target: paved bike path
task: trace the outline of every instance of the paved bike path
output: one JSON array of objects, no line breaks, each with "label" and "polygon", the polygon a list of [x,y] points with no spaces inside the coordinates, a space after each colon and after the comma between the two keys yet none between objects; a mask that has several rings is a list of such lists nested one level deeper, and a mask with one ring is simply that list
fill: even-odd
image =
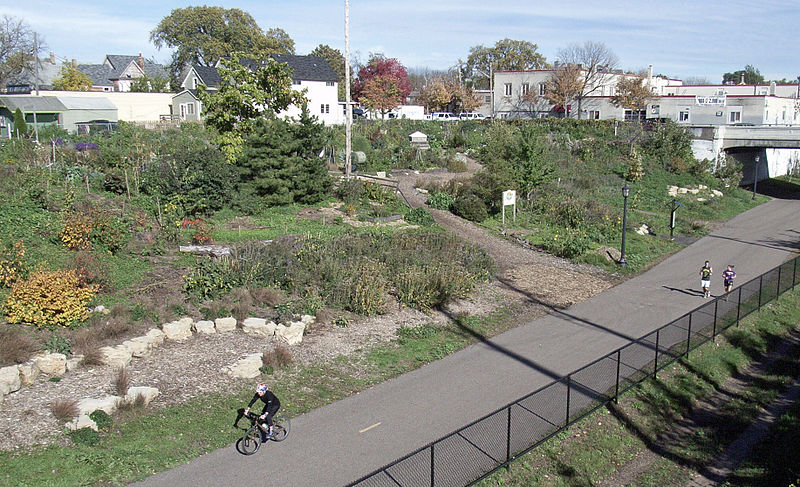
[{"label": "paved bike path", "polygon": [[729,262],[736,265],[738,285],[782,263],[796,251],[800,235],[800,201],[774,200],[738,216],[719,229],[646,272],[569,309],[552,313],[411,372],[293,419],[291,436],[282,443],[267,443],[257,454],[247,457],[239,454],[232,445],[200,457],[180,467],[154,475],[136,486],[211,486],[250,482],[273,486],[342,486],[515,400],[661,326],[705,302],[697,293],[699,285],[698,271],[704,260],[710,260],[716,274],[712,279],[712,294],[722,293],[721,272]]}]

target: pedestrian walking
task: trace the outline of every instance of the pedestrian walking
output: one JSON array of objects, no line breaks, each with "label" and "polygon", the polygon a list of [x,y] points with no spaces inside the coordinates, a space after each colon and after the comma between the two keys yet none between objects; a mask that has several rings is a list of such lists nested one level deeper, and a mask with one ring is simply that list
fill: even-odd
[{"label": "pedestrian walking", "polygon": [[705,261],[705,262],[699,273],[701,277],[701,286],[703,293],[704,298],[710,297],[710,279],[713,274],[713,270],[711,266],[709,261]]},{"label": "pedestrian walking", "polygon": [[726,270],[722,273],[724,288],[726,293],[730,292],[733,285],[733,281],[736,277],[736,272],[732,269],[734,269],[734,265],[728,265]]}]

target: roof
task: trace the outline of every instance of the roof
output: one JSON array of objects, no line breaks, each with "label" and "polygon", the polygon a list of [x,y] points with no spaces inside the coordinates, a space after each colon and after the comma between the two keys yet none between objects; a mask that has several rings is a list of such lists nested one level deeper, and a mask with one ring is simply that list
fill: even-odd
[{"label": "roof", "polygon": [[[292,79],[295,81],[321,81],[340,82],[339,77],[324,58],[313,56],[304,56],[285,54],[271,54],[270,57],[280,63],[286,63],[292,71]],[[251,69],[257,68],[258,62],[251,59],[242,59],[241,63]],[[217,84],[221,81],[217,73]],[[205,79],[198,71],[198,75]],[[212,69],[216,72],[216,68],[205,68]],[[205,83],[209,86],[218,86],[212,85]]]},{"label": "roof", "polygon": [[0,104],[4,105],[12,111],[15,111],[18,107],[22,112],[29,113],[33,112],[42,113],[63,112],[68,110],[56,96],[51,96],[7,95],[9,96],[0,96]]},{"label": "roof", "polygon": [[189,94],[195,99],[199,100],[198,93],[198,91],[193,89],[183,89],[183,90],[179,92],[174,94],[172,98],[174,99],[184,94]]},{"label": "roof", "polygon": [[66,109],[73,110],[87,109],[92,110],[117,110],[117,107],[110,101],[106,98],[98,97],[81,97],[59,96],[56,98],[63,104]]},{"label": "roof", "polygon": [[17,74],[10,77],[5,84],[8,86],[19,86],[26,85],[34,88],[38,77],[38,84],[40,89],[47,90],[52,88],[52,80],[60,75],[61,64],[51,62],[46,58],[44,59],[39,59],[38,74],[33,70],[26,68]]},{"label": "roof", "polygon": [[[135,63],[139,60],[140,56],[122,55],[109,55],[105,58],[112,66],[110,79],[119,79],[124,71],[131,63]],[[154,63],[146,59],[143,59],[144,66],[143,70],[148,77],[155,77],[168,78],[168,74],[162,65]]]},{"label": "roof", "polygon": [[77,69],[87,75],[91,79],[94,86],[112,86],[111,77],[112,70],[109,66],[102,64],[78,64]]},{"label": "roof", "polygon": [[221,84],[221,79],[218,72],[216,68],[206,66],[194,65],[192,67],[202,83],[208,87],[217,87]]}]

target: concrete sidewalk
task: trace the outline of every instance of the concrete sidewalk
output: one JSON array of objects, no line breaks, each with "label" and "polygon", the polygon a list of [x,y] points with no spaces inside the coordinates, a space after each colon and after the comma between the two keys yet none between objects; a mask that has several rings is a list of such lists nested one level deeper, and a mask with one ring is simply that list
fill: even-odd
[{"label": "concrete sidewalk", "polygon": [[702,239],[643,274],[571,308],[547,316],[493,338],[490,342],[476,344],[434,363],[293,419],[291,436],[283,443],[267,443],[255,456],[241,456],[232,445],[203,456],[172,470],[159,473],[135,485],[150,486],[212,486],[254,482],[278,486],[342,486],[519,398],[656,329],[707,301],[700,297],[698,272],[704,260],[710,260],[715,272],[712,282],[712,294],[722,293],[721,272],[729,262],[737,267],[737,286],[793,257],[800,241],[800,201],[775,200],[734,218],[718,231]]}]

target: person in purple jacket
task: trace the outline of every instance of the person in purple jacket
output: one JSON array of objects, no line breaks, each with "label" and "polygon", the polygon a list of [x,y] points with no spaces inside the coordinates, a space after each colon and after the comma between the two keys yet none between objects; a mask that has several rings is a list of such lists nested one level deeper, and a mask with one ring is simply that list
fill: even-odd
[{"label": "person in purple jacket", "polygon": [[736,276],[733,265],[728,265],[726,270],[722,273],[724,288],[726,293],[731,291],[733,285],[733,281]]}]

